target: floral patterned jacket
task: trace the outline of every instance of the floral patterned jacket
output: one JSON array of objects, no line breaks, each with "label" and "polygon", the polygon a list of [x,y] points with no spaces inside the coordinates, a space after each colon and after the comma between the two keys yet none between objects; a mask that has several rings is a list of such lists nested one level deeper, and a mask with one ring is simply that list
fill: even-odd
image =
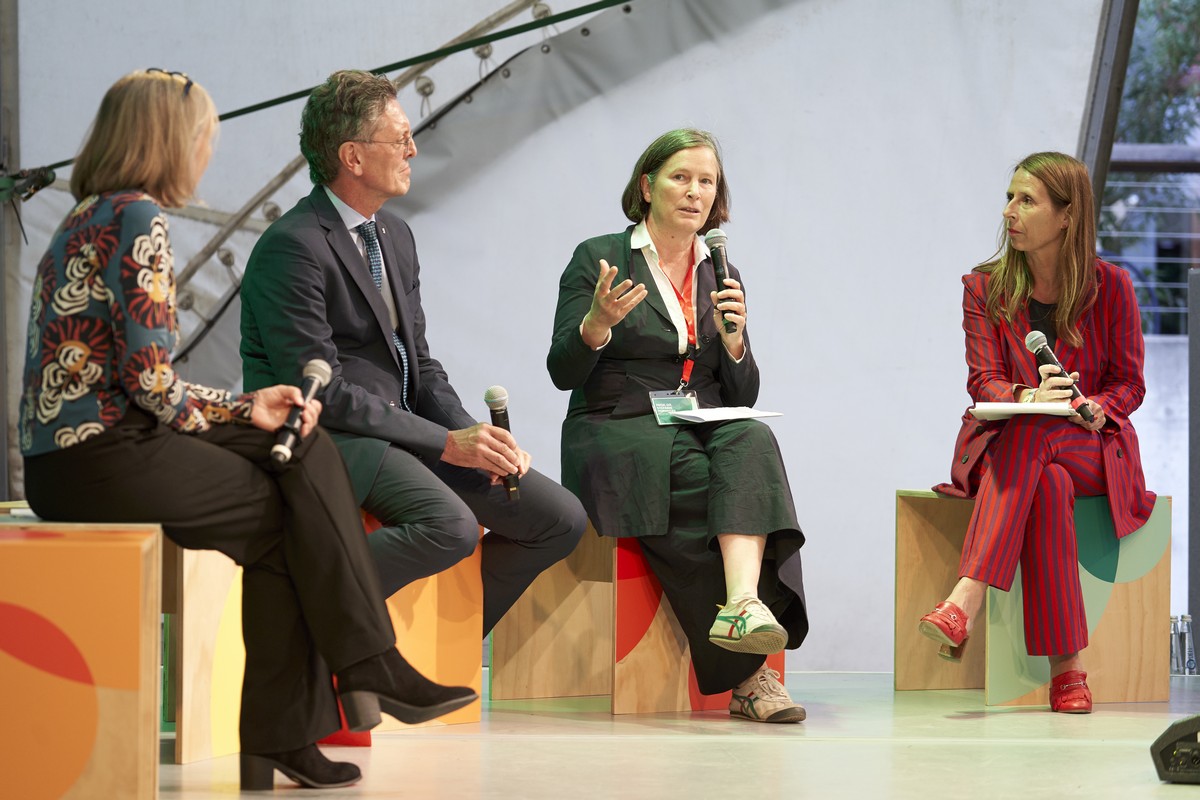
[{"label": "floral patterned jacket", "polygon": [[136,189],[95,195],[82,200],[65,219],[39,265],[33,288],[19,423],[21,453],[31,456],[69,447],[108,430],[122,419],[131,401],[180,433],[197,433],[222,422],[249,422],[252,398],[185,382],[172,370],[171,353],[177,339],[173,258],[166,218],[152,197]]}]

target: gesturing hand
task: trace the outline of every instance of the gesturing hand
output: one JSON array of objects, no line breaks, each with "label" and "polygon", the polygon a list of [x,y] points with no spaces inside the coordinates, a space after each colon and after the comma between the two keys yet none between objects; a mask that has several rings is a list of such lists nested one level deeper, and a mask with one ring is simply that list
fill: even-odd
[{"label": "gesturing hand", "polygon": [[612,283],[618,272],[617,266],[610,267],[606,260],[599,260],[600,272],[593,296],[591,306],[583,321],[583,337],[588,346],[594,348],[599,347],[606,342],[611,328],[624,319],[647,295],[648,291],[644,284],[633,285],[632,279],[627,279],[613,287]]},{"label": "gesturing hand", "polygon": [[528,471],[531,460],[529,454],[519,448],[512,434],[502,428],[486,423],[478,423],[468,428],[448,432],[445,449],[440,459],[454,465],[483,470],[491,474],[493,484],[511,474],[523,475]]},{"label": "gesturing hand", "polygon": [[251,411],[251,422],[254,426],[267,431],[274,432],[282,426],[293,407],[302,406],[301,419],[301,437],[307,436],[316,424],[322,409],[322,403],[315,398],[306,404],[303,403],[303,394],[298,387],[286,385],[277,385],[260,389],[253,393],[254,398]]}]

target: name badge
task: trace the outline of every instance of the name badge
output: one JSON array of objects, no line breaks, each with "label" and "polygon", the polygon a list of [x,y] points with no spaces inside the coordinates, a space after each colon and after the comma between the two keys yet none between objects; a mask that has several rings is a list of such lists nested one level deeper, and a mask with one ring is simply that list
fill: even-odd
[{"label": "name badge", "polygon": [[690,421],[677,417],[674,412],[695,410],[699,408],[697,396],[695,391],[674,391],[649,391],[650,402],[658,425],[663,426],[669,425],[690,424]]}]

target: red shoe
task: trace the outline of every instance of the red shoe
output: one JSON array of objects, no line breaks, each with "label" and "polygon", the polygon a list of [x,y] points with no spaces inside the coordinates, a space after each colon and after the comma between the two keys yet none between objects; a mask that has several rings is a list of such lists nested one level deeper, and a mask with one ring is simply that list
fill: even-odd
[{"label": "red shoe", "polygon": [[942,644],[938,656],[951,661],[960,661],[964,644],[967,638],[967,615],[956,604],[946,601],[937,605],[934,610],[921,618],[919,625],[920,633]]},{"label": "red shoe", "polygon": [[1086,672],[1079,670],[1071,670],[1052,678],[1049,695],[1051,711],[1056,712],[1086,714],[1092,712],[1092,696],[1086,682]]}]

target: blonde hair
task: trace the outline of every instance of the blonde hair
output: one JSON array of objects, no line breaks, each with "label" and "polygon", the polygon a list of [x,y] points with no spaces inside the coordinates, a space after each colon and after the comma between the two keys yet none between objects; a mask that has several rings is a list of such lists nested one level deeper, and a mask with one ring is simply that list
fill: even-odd
[{"label": "blonde hair", "polygon": [[[1060,280],[1060,293],[1052,318],[1057,336],[1075,346],[1083,345],[1078,321],[1094,303],[1097,295],[1095,214],[1092,187],[1087,167],[1080,161],[1059,152],[1041,152],[1029,155],[1015,166],[1013,172],[1023,169],[1044,184],[1055,210],[1067,210],[1068,222],[1058,256],[1058,272]],[[992,259],[977,266],[976,271],[990,274],[985,307],[988,318],[994,323],[1002,319],[1011,322],[1018,311],[1027,305],[1033,290],[1033,278],[1024,252],[1014,249],[1006,232],[1002,232],[999,252]]]},{"label": "blonde hair", "polygon": [[106,93],[74,165],[70,181],[72,194],[79,200],[98,193],[138,188],[150,194],[164,207],[182,207],[192,198],[200,176],[193,175],[194,153],[200,136],[217,123],[216,110],[210,95],[199,85],[182,73],[170,73],[155,69],[130,73],[119,79]]}]

